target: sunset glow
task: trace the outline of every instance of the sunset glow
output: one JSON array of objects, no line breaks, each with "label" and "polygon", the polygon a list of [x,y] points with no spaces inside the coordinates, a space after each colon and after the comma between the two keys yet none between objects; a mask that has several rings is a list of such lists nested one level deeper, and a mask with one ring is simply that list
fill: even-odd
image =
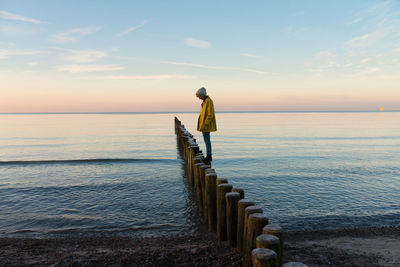
[{"label": "sunset glow", "polygon": [[0,0],[0,112],[104,112],[199,111],[199,103],[194,94],[203,85],[214,99],[216,111],[355,110],[376,110],[376,107],[385,106],[385,111],[400,110],[400,19],[400,1],[258,1],[251,4],[243,2],[178,2],[162,1],[140,2],[118,1],[22,1]]}]

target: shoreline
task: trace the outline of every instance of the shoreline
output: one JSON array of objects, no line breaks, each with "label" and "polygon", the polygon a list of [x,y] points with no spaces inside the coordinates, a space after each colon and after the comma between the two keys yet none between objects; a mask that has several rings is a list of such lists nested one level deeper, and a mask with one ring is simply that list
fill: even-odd
[{"label": "shoreline", "polygon": [[[241,266],[242,257],[235,249],[228,246],[227,242],[218,242],[215,234],[201,229],[191,234],[155,237],[85,236],[80,236],[49,238],[5,237],[0,238],[0,266],[18,266],[69,265],[92,266],[155,266]],[[400,227],[367,227],[365,228],[341,229],[306,231],[294,231],[285,233],[284,262],[293,261],[299,261],[311,266],[400,266]]]}]

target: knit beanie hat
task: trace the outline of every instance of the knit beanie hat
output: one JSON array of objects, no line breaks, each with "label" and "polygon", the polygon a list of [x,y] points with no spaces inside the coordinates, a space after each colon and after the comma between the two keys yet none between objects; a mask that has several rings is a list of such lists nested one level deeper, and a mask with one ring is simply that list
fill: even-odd
[{"label": "knit beanie hat", "polygon": [[201,87],[201,88],[197,90],[196,95],[197,96],[207,96],[206,89],[203,87]]}]

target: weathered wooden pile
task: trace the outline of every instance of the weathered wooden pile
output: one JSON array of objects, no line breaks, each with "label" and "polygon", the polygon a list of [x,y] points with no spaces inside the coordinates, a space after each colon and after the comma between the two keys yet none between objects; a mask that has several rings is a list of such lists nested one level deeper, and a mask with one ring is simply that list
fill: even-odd
[{"label": "weathered wooden pile", "polygon": [[227,241],[231,247],[235,247],[243,256],[243,266],[307,266],[300,263],[287,263],[282,265],[283,243],[284,241],[282,228],[277,224],[269,224],[269,220],[260,207],[255,205],[255,202],[244,198],[244,190],[229,184],[227,179],[222,178],[218,178],[216,171],[209,165],[203,162],[204,156],[201,151],[192,134],[186,130],[179,120],[175,116],[175,130],[177,137],[178,147],[185,162],[185,166],[187,173],[188,182],[195,192],[198,209],[200,214],[208,225],[209,231],[217,232],[217,237],[219,241]]}]

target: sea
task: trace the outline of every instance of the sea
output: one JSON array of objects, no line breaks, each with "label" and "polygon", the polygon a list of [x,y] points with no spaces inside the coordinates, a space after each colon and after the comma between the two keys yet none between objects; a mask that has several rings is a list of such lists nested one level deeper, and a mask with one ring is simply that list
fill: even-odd
[{"label": "sea", "polygon": [[[0,236],[35,237],[90,235],[159,236],[189,233],[197,230],[201,225],[192,190],[185,175],[183,161],[178,152],[173,118],[177,116],[196,139],[201,149],[205,149],[201,133],[196,131],[197,113],[90,113],[86,114],[0,114]],[[213,149],[213,166],[219,178],[226,178],[233,186],[243,188],[247,199],[251,199],[262,208],[271,223],[278,223],[287,231],[298,230],[393,226],[400,226],[400,112],[224,112],[216,114],[218,131],[211,134]]]}]

